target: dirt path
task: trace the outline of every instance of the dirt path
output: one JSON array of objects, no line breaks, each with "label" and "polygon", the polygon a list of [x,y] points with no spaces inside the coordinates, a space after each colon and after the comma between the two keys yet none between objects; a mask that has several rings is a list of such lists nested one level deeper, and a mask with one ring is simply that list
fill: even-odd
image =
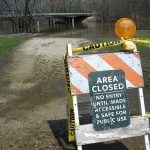
[{"label": "dirt path", "polygon": [[72,43],[75,47],[78,43],[83,42],[83,39],[47,38],[37,37],[31,39],[27,41],[22,45],[17,48],[13,55],[12,63],[2,70],[0,82],[0,87],[1,91],[0,96],[0,149],[3,150],[15,150],[22,149],[26,150],[41,149],[45,150],[48,149],[54,150],[61,149],[57,141],[54,137],[53,133],[49,126],[49,121],[55,120],[62,119],[66,118],[66,105],[67,99],[65,91],[65,79],[63,67],[63,60],[62,58],[65,52],[65,48],[67,43]]}]

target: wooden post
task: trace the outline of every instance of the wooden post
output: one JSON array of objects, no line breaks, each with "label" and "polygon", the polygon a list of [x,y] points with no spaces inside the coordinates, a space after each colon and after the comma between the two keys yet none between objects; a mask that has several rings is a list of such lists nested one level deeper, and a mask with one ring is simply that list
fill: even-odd
[{"label": "wooden post", "polygon": [[5,34],[5,20],[3,20],[3,30]]},{"label": "wooden post", "polygon": [[12,28],[12,32],[15,33],[14,24],[13,20],[12,22],[11,20]]},{"label": "wooden post", "polygon": [[53,16],[52,22],[54,30],[56,27],[55,22],[55,18]]},{"label": "wooden post", "polygon": [[74,30],[75,26],[74,21],[74,17],[72,17],[72,27]]},{"label": "wooden post", "polygon": [[16,33],[19,33],[18,22],[18,16],[16,19]]},{"label": "wooden post", "polygon": [[49,17],[48,19],[48,23],[49,29],[50,31],[50,23],[51,25],[50,21],[51,22]]},{"label": "wooden post", "polygon": [[39,34],[40,30],[40,23],[38,19],[37,21],[37,31]]}]

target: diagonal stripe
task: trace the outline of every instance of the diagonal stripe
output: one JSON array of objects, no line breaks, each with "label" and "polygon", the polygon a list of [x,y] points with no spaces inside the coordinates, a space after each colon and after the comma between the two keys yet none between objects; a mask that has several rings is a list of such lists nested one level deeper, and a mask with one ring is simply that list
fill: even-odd
[{"label": "diagonal stripe", "polygon": [[112,67],[113,66],[111,66],[102,59],[97,55],[92,55],[90,56],[82,58],[85,60],[83,61],[85,61],[97,71],[114,70]]},{"label": "diagonal stripe", "polygon": [[[107,63],[101,58],[97,55],[91,55],[87,57],[83,57],[84,60],[97,71],[103,71],[110,70],[114,70],[114,68]],[[134,85],[126,79],[126,83],[128,88],[134,87]]]},{"label": "diagonal stripe", "polygon": [[83,76],[87,79],[88,79],[88,76],[90,72],[95,72],[96,70],[86,62],[82,59],[84,58],[79,57],[75,57],[71,60],[70,58],[69,62],[69,66],[70,65],[76,70]]},{"label": "diagonal stripe", "polygon": [[137,73],[141,76],[143,76],[141,66],[140,58],[137,58],[137,57],[132,54],[134,53],[128,53],[130,54],[126,55],[123,53],[115,53],[115,55],[116,55],[125,63],[130,67]]},{"label": "diagonal stripe", "polygon": [[144,85],[142,76],[141,76],[135,72],[132,68],[125,63],[118,57],[114,54],[112,53],[111,53],[107,55],[101,55],[100,57],[104,60],[115,69],[121,69],[125,71],[125,75],[128,81],[129,81],[133,84],[138,87],[140,87]]},{"label": "diagonal stripe", "polygon": [[[74,67],[69,66],[70,81],[72,85],[73,85],[78,88],[79,91],[80,89],[81,93],[89,93],[88,80],[88,79],[81,75],[78,71],[73,68]],[[73,89],[72,88],[74,87],[72,87],[71,86],[71,90],[75,90]],[[77,90],[76,93],[78,96]]]},{"label": "diagonal stripe", "polygon": [[127,88],[134,88],[135,87],[131,82],[126,79],[126,84]]},{"label": "diagonal stripe", "polygon": [[78,94],[83,94],[75,85],[71,84],[70,88],[71,86],[71,89],[72,95],[75,91],[75,94],[80,95]]}]

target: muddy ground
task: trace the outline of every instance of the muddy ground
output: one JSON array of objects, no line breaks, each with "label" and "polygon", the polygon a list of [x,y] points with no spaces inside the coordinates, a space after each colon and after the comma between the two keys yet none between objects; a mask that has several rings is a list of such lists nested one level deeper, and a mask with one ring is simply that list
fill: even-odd
[{"label": "muddy ground", "polygon": [[[21,45],[16,48],[13,53],[11,58],[11,62],[1,68],[0,75],[1,76],[0,81],[0,150],[43,150],[49,149],[50,150],[70,149],[74,149],[74,145],[66,143],[65,139],[66,137],[66,106],[67,100],[65,84],[65,79],[63,63],[63,56],[66,51],[66,43],[72,43],[74,47],[81,43],[85,42],[85,39],[73,38],[56,38],[38,37],[34,37],[24,42],[22,45]],[[109,149],[120,150],[143,150],[143,138],[135,138],[131,139],[119,141],[116,141],[105,144],[101,144],[94,146],[87,146],[83,148],[86,150],[95,150],[100,148],[105,150]],[[132,104],[134,110],[136,113],[136,107]]]},{"label": "muddy ground", "polygon": [[8,150],[9,149],[15,149],[13,150],[22,149],[28,150],[37,149],[49,149],[54,150],[61,149],[57,141],[54,136],[50,127],[50,121],[54,120],[65,119],[66,117],[66,105],[67,99],[65,91],[65,79],[63,65],[63,61],[62,57],[65,52],[65,48],[67,43],[71,43],[76,44],[83,39],[62,39],[52,38],[54,39],[46,38],[33,38],[20,45],[14,52],[12,58],[12,62],[6,65],[1,70],[0,87],[1,91],[0,96],[0,149]]}]

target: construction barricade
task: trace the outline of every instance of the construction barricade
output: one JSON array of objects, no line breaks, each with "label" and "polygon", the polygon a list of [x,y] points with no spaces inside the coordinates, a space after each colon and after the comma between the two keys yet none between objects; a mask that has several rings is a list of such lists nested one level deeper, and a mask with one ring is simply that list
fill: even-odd
[{"label": "construction barricade", "polygon": [[[68,44],[67,54],[64,59],[65,63],[65,67],[67,83],[68,101],[68,140],[72,141],[76,140],[78,150],[82,150],[83,145],[109,141],[140,136],[144,135],[145,146],[146,150],[150,150],[149,145],[149,139],[147,134],[149,133],[149,122],[148,117],[145,117],[145,107],[142,87],[144,87],[144,84],[142,70],[139,52],[138,51],[130,52],[116,52],[106,53],[84,54],[80,54],[72,55],[72,49],[71,44]],[[92,117],[91,123],[89,124],[80,125],[79,117],[80,115],[80,111],[79,109],[80,105],[77,97],[89,93],[90,95],[90,99],[85,101],[88,101],[90,105],[88,108],[88,111]],[[128,90],[133,88],[138,90],[139,96],[139,101],[141,113],[141,116],[135,117],[130,117],[130,112],[128,100]],[[85,109],[86,105],[81,108]]]}]

